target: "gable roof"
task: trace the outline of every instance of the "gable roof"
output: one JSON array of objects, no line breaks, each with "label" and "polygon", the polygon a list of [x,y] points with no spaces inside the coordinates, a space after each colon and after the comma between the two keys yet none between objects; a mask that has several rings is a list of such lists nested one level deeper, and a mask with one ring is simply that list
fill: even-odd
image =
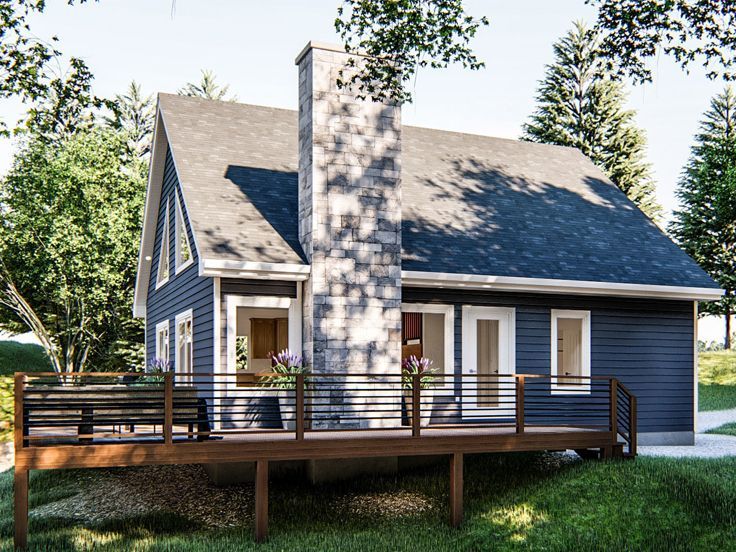
[{"label": "gable roof", "polygon": [[[719,289],[716,283],[650,220],[578,149],[406,126],[402,135],[402,271],[659,286]],[[173,155],[200,259],[220,264],[248,262],[290,266],[307,266],[298,238],[298,130],[297,111],[163,94],[159,96],[159,117]],[[152,158],[152,186],[155,162]]]}]

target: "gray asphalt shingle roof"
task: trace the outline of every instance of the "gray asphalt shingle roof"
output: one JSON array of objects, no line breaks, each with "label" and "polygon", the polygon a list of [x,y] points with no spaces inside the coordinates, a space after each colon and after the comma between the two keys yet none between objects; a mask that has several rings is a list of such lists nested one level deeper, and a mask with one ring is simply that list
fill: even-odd
[{"label": "gray asphalt shingle roof", "polygon": [[[576,149],[413,127],[402,128],[402,266],[403,270],[715,288],[716,284],[621,193],[597,167]],[[160,107],[201,254],[204,258],[285,263],[305,263],[298,240],[297,199],[297,115],[295,111],[161,94]]]}]

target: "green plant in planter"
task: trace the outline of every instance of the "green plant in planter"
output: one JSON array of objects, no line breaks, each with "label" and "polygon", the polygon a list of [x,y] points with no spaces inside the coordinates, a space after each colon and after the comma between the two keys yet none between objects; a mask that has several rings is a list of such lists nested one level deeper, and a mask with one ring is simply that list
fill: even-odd
[{"label": "green plant in planter", "polygon": [[402,360],[402,383],[405,389],[411,389],[413,385],[414,375],[420,375],[420,389],[430,389],[435,387],[437,376],[437,370],[431,367],[433,361],[423,356],[418,358],[414,354]]},{"label": "green plant in planter", "polygon": [[289,349],[284,349],[279,354],[272,356],[272,371],[275,375],[264,377],[262,383],[269,387],[281,389],[296,389],[296,375],[309,373],[308,367],[304,366],[302,357],[290,351]]}]

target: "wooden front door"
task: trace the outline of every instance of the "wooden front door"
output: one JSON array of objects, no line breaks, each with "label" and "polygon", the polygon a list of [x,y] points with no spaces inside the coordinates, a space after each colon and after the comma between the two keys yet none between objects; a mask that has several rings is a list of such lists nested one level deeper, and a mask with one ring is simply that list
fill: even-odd
[{"label": "wooden front door", "polygon": [[276,354],[281,351],[288,348],[288,318],[251,318],[252,359],[270,359],[270,355]]}]

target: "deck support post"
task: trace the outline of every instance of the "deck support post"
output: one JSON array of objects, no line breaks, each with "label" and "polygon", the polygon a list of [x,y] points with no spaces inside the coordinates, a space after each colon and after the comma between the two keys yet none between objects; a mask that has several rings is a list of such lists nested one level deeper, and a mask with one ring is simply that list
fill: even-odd
[{"label": "deck support post", "polygon": [[450,523],[452,527],[456,528],[461,525],[463,518],[463,453],[454,453],[450,455]]},{"label": "deck support post", "polygon": [[255,531],[254,533],[255,541],[260,543],[266,540],[268,533],[268,460],[257,460],[256,465],[255,490]]},{"label": "deck support post", "polygon": [[28,528],[28,503],[29,481],[29,470],[16,468],[14,474],[14,549],[24,550],[27,548]]}]

